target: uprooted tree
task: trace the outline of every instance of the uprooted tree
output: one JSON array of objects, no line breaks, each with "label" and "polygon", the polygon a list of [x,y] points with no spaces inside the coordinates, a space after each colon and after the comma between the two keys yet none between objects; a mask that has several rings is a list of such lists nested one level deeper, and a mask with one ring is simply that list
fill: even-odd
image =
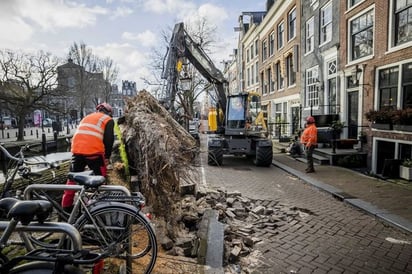
[{"label": "uprooted tree", "polygon": [[179,213],[177,203],[180,196],[179,185],[192,182],[195,170],[193,164],[198,151],[195,139],[179,124],[175,121],[167,110],[147,91],[142,90],[134,97],[126,101],[125,114],[119,122],[119,126],[128,157],[130,173],[138,178],[140,192],[145,196],[146,202],[151,208],[151,213],[155,216],[163,219],[168,224],[166,233],[171,239],[175,238],[177,231],[177,224],[176,217]]}]

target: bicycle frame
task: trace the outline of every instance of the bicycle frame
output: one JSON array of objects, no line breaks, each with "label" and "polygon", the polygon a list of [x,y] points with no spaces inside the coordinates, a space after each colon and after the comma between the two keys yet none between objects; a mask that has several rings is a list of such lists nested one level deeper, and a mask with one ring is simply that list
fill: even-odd
[{"label": "bicycle frame", "polygon": [[9,221],[0,221],[0,231],[4,231],[0,238],[0,250],[4,248],[7,244],[11,234],[14,232],[18,232],[23,239],[25,243],[28,250],[34,250],[34,248],[28,239],[24,232],[50,232],[63,233],[71,238],[72,246],[72,250],[75,252],[79,252],[82,247],[82,239],[80,234],[74,226],[67,223],[54,222],[38,223],[31,223],[27,225],[22,225],[13,219]]}]

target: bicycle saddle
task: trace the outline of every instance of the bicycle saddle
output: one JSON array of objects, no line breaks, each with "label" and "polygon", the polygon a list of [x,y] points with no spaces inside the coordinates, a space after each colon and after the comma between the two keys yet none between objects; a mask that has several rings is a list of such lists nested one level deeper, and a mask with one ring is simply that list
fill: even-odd
[{"label": "bicycle saddle", "polygon": [[15,198],[9,197],[8,197],[0,200],[0,209],[6,216],[10,210],[19,200]]},{"label": "bicycle saddle", "polygon": [[83,173],[75,172],[70,172],[69,171],[68,176],[69,179],[74,181],[80,185],[82,185],[88,188],[95,188],[100,186],[104,184],[106,180],[104,176],[98,175],[87,175]]},{"label": "bicycle saddle", "polygon": [[24,225],[27,225],[37,217],[37,221],[41,223],[45,221],[49,215],[52,210],[52,205],[49,201],[43,200],[34,200],[30,201],[17,201],[11,208],[8,213],[8,218],[14,218],[19,221]]}]

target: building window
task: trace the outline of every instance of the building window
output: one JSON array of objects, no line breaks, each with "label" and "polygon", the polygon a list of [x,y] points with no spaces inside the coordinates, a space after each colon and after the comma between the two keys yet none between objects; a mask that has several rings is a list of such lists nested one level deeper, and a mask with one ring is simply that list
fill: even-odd
[{"label": "building window", "polygon": [[305,95],[306,101],[306,106],[314,107],[319,105],[318,82],[319,84],[318,73],[318,66],[311,68],[306,71],[306,97]]},{"label": "building window", "polygon": [[288,40],[290,40],[296,36],[296,8],[294,8],[288,15]]},{"label": "building window", "polygon": [[252,64],[251,67],[250,71],[251,69],[251,85],[255,84],[254,83],[255,77],[254,73],[255,74],[254,64]]},{"label": "building window", "polygon": [[254,44],[252,44],[250,50],[250,56],[251,54],[250,58],[253,59],[254,57]]},{"label": "building window", "polygon": [[281,69],[281,65],[279,61],[277,64],[276,62],[276,72],[277,86],[277,90],[283,89],[284,87],[284,79],[282,75]]},{"label": "building window", "polygon": [[277,48],[279,49],[283,47],[284,41],[283,42],[284,32],[284,22],[281,22],[278,26],[277,28],[278,32]]},{"label": "building window", "polygon": [[269,93],[272,92],[272,81],[271,74],[271,70],[270,68],[266,70],[267,87],[268,88],[267,92]]},{"label": "building window", "polygon": [[250,53],[249,49],[247,49],[246,54],[246,62],[248,63],[250,60]]},{"label": "building window", "polygon": [[327,75],[328,80],[327,85],[326,100],[329,104],[328,109],[328,113],[330,114],[334,114],[338,113],[337,104],[337,78],[336,80],[337,72],[337,63],[336,59],[327,62],[327,66],[328,70]]},{"label": "building window", "polygon": [[412,0],[405,0],[401,1],[395,1],[395,26],[394,30],[395,38],[394,36],[395,42],[395,46],[412,41]]},{"label": "building window", "polygon": [[320,12],[320,44],[322,44],[331,41],[332,37],[332,3],[330,3],[322,7],[322,8]]},{"label": "building window", "polygon": [[262,94],[263,96],[266,92],[265,87],[264,75],[264,72],[261,72],[260,75],[260,79],[261,79],[260,83],[261,83]]},{"label": "building window", "polygon": [[365,0],[348,0],[348,8],[350,8],[354,6],[363,1]]},{"label": "building window", "polygon": [[314,48],[314,19],[312,16],[306,23],[306,35],[305,52],[307,53],[312,52]]},{"label": "building window", "polygon": [[69,76],[67,79],[68,87],[69,88],[71,89],[75,87],[76,83],[76,81],[74,77],[73,76]]},{"label": "building window", "polygon": [[250,77],[251,77],[250,72],[250,68],[247,68],[247,86],[250,86],[251,82]]},{"label": "building window", "polygon": [[294,85],[296,82],[296,74],[295,70],[293,66],[293,58],[292,54],[291,54],[286,57],[287,74],[288,86]]},{"label": "building window", "polygon": [[255,56],[258,56],[258,47],[259,49],[258,44],[258,40],[256,40],[255,43],[255,48],[254,46],[255,50]]},{"label": "building window", "polygon": [[402,87],[401,85],[402,91],[402,95],[401,108],[403,109],[408,108],[412,108],[412,63],[407,63],[402,66]]},{"label": "building window", "polygon": [[262,43],[262,61],[266,60],[268,56],[267,55],[267,40],[264,40]]},{"label": "building window", "polygon": [[373,10],[371,10],[366,13],[354,19],[350,23],[350,32],[351,54],[351,60],[355,60],[363,57],[371,55],[373,52],[373,35],[374,17]]},{"label": "building window", "polygon": [[258,60],[257,62],[256,60],[255,67],[255,75],[256,79],[255,77],[255,82],[258,83],[259,79],[258,80],[259,74]]},{"label": "building window", "polygon": [[269,56],[272,56],[274,54],[275,40],[275,35],[273,31],[270,35],[269,50]]},{"label": "building window", "polygon": [[391,108],[396,109],[397,102],[398,86],[399,67],[398,66],[390,68],[379,70],[379,109],[384,108]]}]

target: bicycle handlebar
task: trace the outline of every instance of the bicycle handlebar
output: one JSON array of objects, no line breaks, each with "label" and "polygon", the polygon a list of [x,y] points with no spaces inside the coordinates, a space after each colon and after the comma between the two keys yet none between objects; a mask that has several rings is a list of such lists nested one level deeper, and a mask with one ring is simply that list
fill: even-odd
[{"label": "bicycle handlebar", "polygon": [[27,144],[21,147],[18,153],[19,157],[18,157],[11,155],[9,151],[5,148],[3,143],[0,143],[0,149],[6,156],[8,158],[22,164],[33,165],[41,165],[43,164],[48,166],[51,168],[58,169],[60,168],[59,164],[55,163],[56,162],[40,161],[33,162],[31,161],[27,161],[24,157],[24,156],[23,152],[29,150],[30,150],[30,145]]}]

